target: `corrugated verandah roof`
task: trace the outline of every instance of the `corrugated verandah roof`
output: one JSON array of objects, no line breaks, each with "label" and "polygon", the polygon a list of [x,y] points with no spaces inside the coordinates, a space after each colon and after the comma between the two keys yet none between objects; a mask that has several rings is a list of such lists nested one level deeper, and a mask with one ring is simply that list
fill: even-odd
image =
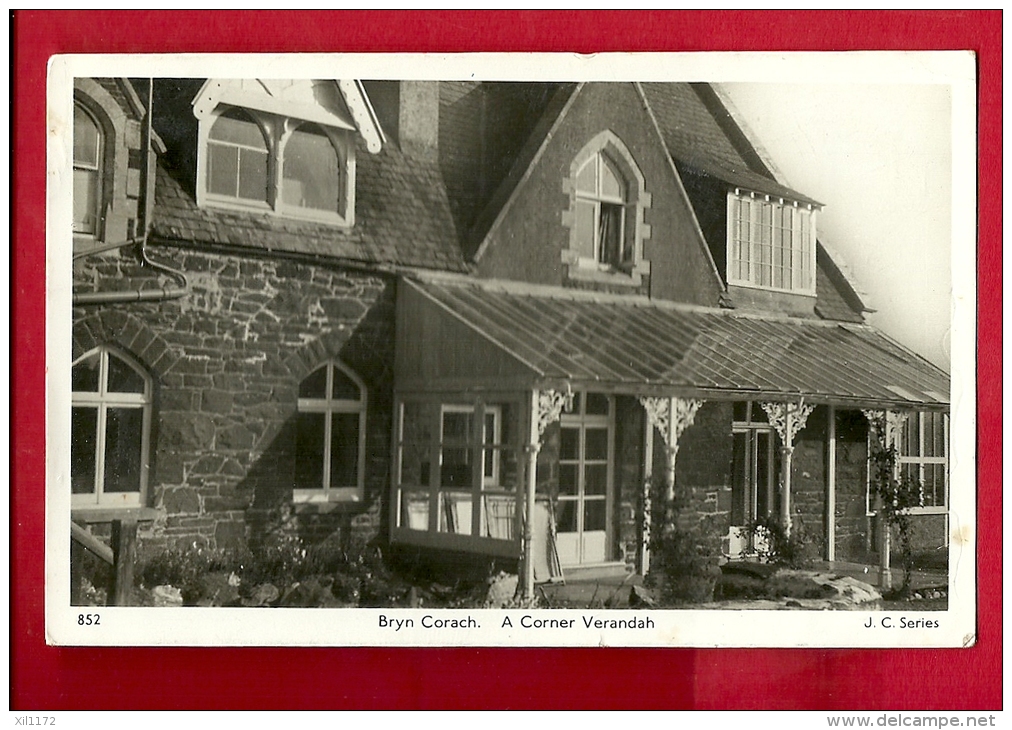
[{"label": "corrugated verandah roof", "polygon": [[812,402],[907,408],[945,408],[949,402],[949,375],[868,325],[771,316],[687,306],[647,299],[509,283],[441,278],[410,281],[443,315],[455,317],[526,366],[538,382],[566,382],[585,387],[596,385],[612,392],[689,394],[742,399],[750,395],[794,399],[804,397]]}]

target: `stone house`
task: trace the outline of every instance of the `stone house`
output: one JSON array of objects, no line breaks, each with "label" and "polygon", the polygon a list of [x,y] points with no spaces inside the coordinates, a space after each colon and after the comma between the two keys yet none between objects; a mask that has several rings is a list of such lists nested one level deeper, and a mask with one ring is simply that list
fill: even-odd
[{"label": "stone house", "polygon": [[714,552],[732,559],[748,549],[745,526],[769,515],[815,539],[826,560],[875,561],[881,551],[868,475],[869,444],[880,438],[896,442],[903,472],[922,483],[916,530],[923,545],[946,545],[949,382],[945,373],[865,323],[862,296],[816,235],[820,202],[780,184],[717,88],[704,83],[533,83],[177,79],[77,79],[75,83],[72,517],[96,531],[120,514],[138,517],[145,550],[169,543],[238,546],[285,528],[312,542],[331,536],[375,538],[392,549],[472,571],[521,564],[526,582],[648,568],[648,482],[663,481],[682,496]]}]

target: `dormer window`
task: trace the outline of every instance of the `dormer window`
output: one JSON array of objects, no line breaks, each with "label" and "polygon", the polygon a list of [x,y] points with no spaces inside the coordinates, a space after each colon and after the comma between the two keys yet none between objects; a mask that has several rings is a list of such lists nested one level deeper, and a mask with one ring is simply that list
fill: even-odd
[{"label": "dormer window", "polygon": [[813,206],[757,193],[736,190],[728,194],[728,284],[815,296],[816,249],[815,210]]},{"label": "dormer window", "polygon": [[356,148],[360,141],[371,154],[378,154],[386,140],[360,81],[327,79],[208,79],[191,103],[198,123],[196,198],[198,206],[257,212],[348,227],[354,225]]},{"label": "dormer window", "polygon": [[270,212],[280,216],[349,225],[353,223],[354,142],[350,130],[329,128],[319,124],[258,110],[228,107],[220,108],[200,127],[207,130],[202,155],[198,157],[198,204],[226,208]]}]

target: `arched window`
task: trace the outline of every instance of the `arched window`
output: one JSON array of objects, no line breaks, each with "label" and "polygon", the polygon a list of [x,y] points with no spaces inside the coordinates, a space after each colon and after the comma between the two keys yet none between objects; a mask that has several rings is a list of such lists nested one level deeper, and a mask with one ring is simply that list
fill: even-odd
[{"label": "arched window", "polygon": [[633,247],[626,235],[625,222],[627,199],[627,185],[614,163],[604,154],[599,152],[585,162],[578,172],[576,178],[576,231],[577,245],[580,255],[611,267],[618,267],[632,261]]},{"label": "arched window", "polygon": [[291,133],[284,147],[283,156],[282,203],[286,206],[336,213],[340,212],[340,202],[342,198],[341,163],[337,151],[329,138],[319,126],[314,124],[303,124]]},{"label": "arched window", "polygon": [[299,501],[356,501],[362,499],[364,487],[365,439],[367,400],[366,388],[358,377],[341,363],[330,362],[312,372],[299,385],[296,443],[295,498]]},{"label": "arched window", "polygon": [[651,238],[651,227],[646,221],[646,212],[652,205],[652,195],[647,191],[644,176],[631,153],[618,136],[609,130],[603,130],[590,139],[571,161],[568,175],[562,181],[563,190],[569,197],[569,207],[561,213],[562,225],[569,229],[569,244],[561,253],[562,262],[567,266],[567,275],[570,279],[601,282],[609,284],[639,286],[650,271],[650,264],[645,255],[644,242]]},{"label": "arched window", "polygon": [[241,199],[245,201],[268,202],[268,150],[264,135],[258,124],[244,112],[233,109],[221,115],[214,123],[209,133],[207,164],[207,192],[212,195]]},{"label": "arched window", "polygon": [[146,487],[151,415],[151,381],[141,367],[122,354],[104,346],[88,352],[72,364],[72,413],[71,480],[72,502],[74,506],[138,507],[143,505]]},{"label": "arched window", "polygon": [[101,210],[102,190],[102,163],[104,150],[102,131],[96,119],[80,104],[74,103],[74,151],[73,232],[81,234],[98,235]]}]

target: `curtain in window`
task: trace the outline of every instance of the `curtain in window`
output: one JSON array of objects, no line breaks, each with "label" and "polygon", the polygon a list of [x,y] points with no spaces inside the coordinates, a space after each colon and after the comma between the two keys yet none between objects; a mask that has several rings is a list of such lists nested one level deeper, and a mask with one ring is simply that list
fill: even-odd
[{"label": "curtain in window", "polygon": [[618,205],[602,203],[601,206],[598,247],[601,263],[617,265],[623,262],[622,241],[622,207]]}]

